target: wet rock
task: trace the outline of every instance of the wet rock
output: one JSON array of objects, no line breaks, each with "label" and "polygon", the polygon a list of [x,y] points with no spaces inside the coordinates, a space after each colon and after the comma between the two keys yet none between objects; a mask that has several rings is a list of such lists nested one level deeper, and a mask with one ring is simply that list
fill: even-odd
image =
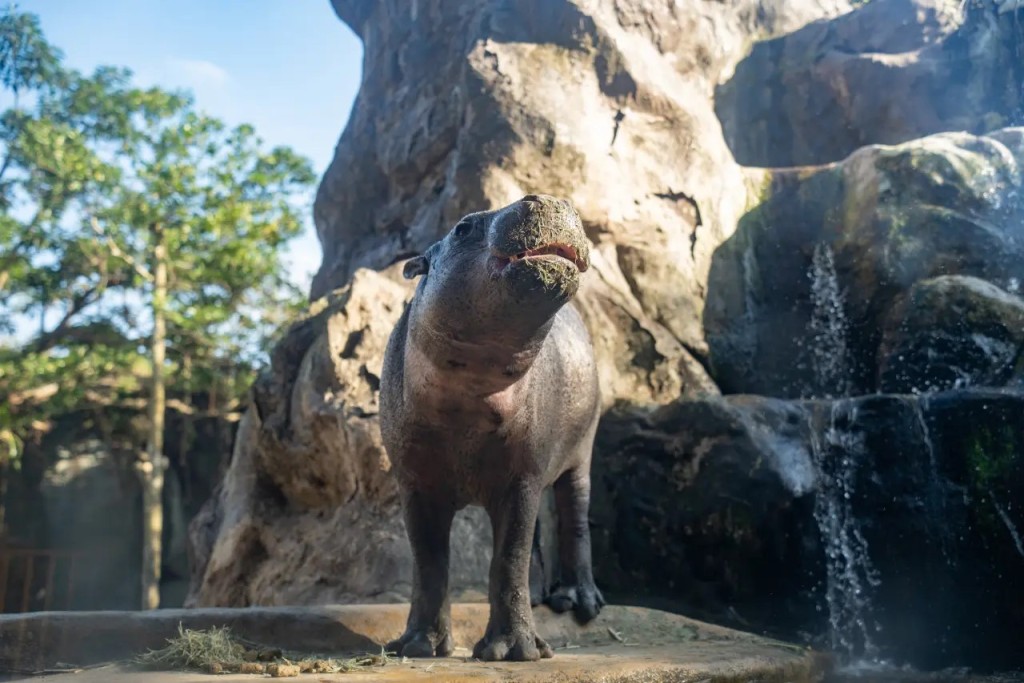
[{"label": "wet rock", "polygon": [[655,410],[621,407],[607,413],[598,431],[593,468],[592,523],[596,575],[608,593],[635,599],[645,596],[672,597],[688,612],[742,626],[755,625],[792,633],[815,619],[814,606],[807,596],[815,580],[800,568],[818,549],[812,510],[816,475],[808,445],[809,417],[800,404],[751,396],[734,396],[702,400],[680,400]]},{"label": "wet rock", "polygon": [[1024,561],[1024,509],[1016,504],[1024,492],[1024,428],[1019,421],[1024,397],[1016,393],[978,390],[947,392],[924,397],[885,395],[830,401],[783,401],[753,397],[682,400],[656,410],[616,409],[602,423],[597,442],[592,520],[597,574],[607,595],[653,604],[666,604],[706,619],[811,642],[846,655],[877,657],[930,669],[956,665],[1012,669],[1022,664],[1016,636],[1024,626],[1024,590],[1012,568]]},{"label": "wet rock", "polygon": [[879,352],[880,389],[889,392],[915,392],[944,390],[961,386],[1004,386],[1015,377],[1024,343],[1024,300],[980,279],[960,276],[944,276],[915,283],[903,303],[894,306],[891,324],[886,327]]},{"label": "wet rock", "polygon": [[[1024,525],[1024,510],[1013,503],[1024,493],[1024,432],[1020,419],[1024,398],[1020,394],[988,390],[946,392],[918,398],[879,396],[856,401],[849,411],[844,443],[854,445],[839,452],[850,457],[850,529],[860,532],[868,567],[874,571],[875,582],[863,582],[861,611],[877,652],[927,669],[969,665],[984,671],[1019,669],[1024,661],[1017,644],[1024,621],[1024,590],[1013,568],[1024,562],[1020,531]],[[832,569],[838,575],[851,564],[845,560]],[[846,621],[856,616],[857,611],[838,611]]]},{"label": "wet rock", "polygon": [[[972,277],[1004,290],[1015,290],[1024,278],[1024,206],[1022,190],[1024,163],[1024,128],[1007,128],[982,137],[963,133],[943,133],[894,146],[865,146],[837,165],[761,173],[761,203],[744,216],[736,233],[717,250],[710,273],[705,318],[713,374],[723,390],[787,397],[840,395],[877,390],[882,360],[887,374],[898,373],[898,357],[879,352],[883,335],[917,283],[948,275]],[[844,378],[821,370],[839,345],[843,347]],[[963,334],[985,333],[972,328]]]}]

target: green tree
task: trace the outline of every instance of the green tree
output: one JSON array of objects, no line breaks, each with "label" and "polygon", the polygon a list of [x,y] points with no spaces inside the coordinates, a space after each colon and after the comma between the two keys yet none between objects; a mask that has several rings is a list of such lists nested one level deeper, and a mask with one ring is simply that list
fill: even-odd
[{"label": "green tree", "polygon": [[231,395],[252,378],[270,334],[299,304],[302,298],[283,276],[282,247],[299,232],[314,177],[308,161],[285,147],[266,149],[251,126],[231,127],[197,110],[188,94],[133,86],[129,70],[104,67],[87,76],[62,67],[59,52],[46,43],[33,16],[10,11],[0,21],[0,82],[15,95],[31,89],[31,107],[13,106],[0,117],[0,137],[4,144],[0,183],[0,324],[12,330],[29,318],[39,321],[39,331],[0,354],[0,399],[7,393],[6,409],[0,409],[0,425],[13,445],[26,425],[87,401],[114,402],[141,390],[148,402],[148,436],[136,463],[144,498],[143,608],[158,607],[162,525],[161,494],[166,463],[163,442],[168,387],[188,397],[196,388]]}]

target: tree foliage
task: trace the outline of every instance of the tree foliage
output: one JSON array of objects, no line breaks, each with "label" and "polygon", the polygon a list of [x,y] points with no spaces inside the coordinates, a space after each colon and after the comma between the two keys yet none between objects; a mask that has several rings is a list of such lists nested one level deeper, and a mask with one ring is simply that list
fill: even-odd
[{"label": "tree foliage", "polygon": [[188,93],[136,86],[126,68],[102,67],[87,75],[65,67],[60,51],[45,41],[36,16],[8,9],[0,19],[0,84],[13,104],[0,115],[0,334],[9,336],[0,346],[0,459],[29,429],[43,428],[53,414],[145,395],[154,318],[153,261],[157,235],[167,247],[168,293],[160,311],[166,318],[168,359],[164,369],[170,393],[213,392],[226,399],[237,397],[262,361],[269,336],[301,305],[302,296],[286,279],[281,256],[285,244],[299,233],[314,177],[308,161],[286,147],[267,148],[250,125],[231,127],[199,110]]}]

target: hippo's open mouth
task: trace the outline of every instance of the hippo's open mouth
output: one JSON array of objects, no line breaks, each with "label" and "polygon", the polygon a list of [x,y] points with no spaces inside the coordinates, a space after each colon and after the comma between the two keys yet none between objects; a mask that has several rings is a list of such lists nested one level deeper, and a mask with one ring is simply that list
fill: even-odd
[{"label": "hippo's open mouth", "polygon": [[572,262],[581,273],[589,268],[587,261],[580,257],[576,249],[570,245],[562,243],[552,243],[532,249],[527,250],[508,256],[493,255],[500,261],[500,269],[514,262],[522,260],[546,258],[559,258]]}]

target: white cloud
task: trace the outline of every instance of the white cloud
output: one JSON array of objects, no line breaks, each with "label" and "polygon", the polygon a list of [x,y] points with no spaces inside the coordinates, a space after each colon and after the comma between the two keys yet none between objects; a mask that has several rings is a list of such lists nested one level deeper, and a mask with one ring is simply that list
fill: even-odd
[{"label": "white cloud", "polygon": [[167,60],[167,68],[176,78],[184,81],[190,86],[196,89],[225,86],[229,80],[229,73],[222,67],[210,61],[172,58]]}]

